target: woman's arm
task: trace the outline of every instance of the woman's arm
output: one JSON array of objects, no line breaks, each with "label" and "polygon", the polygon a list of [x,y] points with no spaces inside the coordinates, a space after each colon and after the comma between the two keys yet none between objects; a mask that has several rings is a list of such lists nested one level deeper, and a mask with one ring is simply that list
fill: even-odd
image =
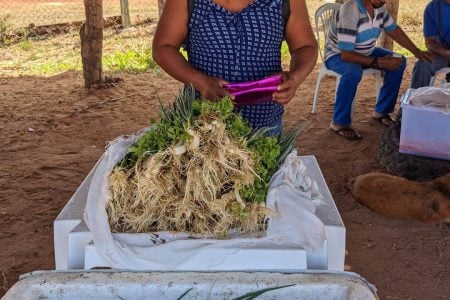
[{"label": "woman's arm", "polygon": [[153,44],[152,48],[153,58],[157,64],[171,76],[185,84],[192,84],[196,90],[198,90],[204,98],[213,100],[224,96],[228,94],[223,87],[227,82],[218,78],[211,77],[204,74],[194,68],[188,63],[179,50],[188,33],[188,9],[186,0],[167,0],[163,11],[159,21],[157,27],[153,40]]},{"label": "woman's arm", "polygon": [[318,47],[310,22],[305,0],[290,0],[290,15],[286,27],[285,38],[288,45],[291,56],[290,68],[289,72],[284,72],[283,83],[277,87],[279,92],[274,93],[274,100],[284,105],[288,103],[295,95],[296,90],[299,86],[311,72],[316,64],[318,53]]}]

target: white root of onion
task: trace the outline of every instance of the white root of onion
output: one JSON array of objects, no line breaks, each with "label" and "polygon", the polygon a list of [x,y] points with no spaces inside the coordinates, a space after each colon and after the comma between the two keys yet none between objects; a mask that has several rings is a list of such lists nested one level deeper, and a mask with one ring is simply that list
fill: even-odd
[{"label": "white root of onion", "polygon": [[[213,116],[206,116],[198,122],[203,126],[188,128],[187,132],[191,138],[186,144],[176,146],[157,153],[145,161],[139,161],[132,172],[125,172],[117,169],[110,175],[109,182],[110,195],[107,206],[110,225],[113,231],[130,233],[160,231],[179,231],[224,237],[231,228],[246,233],[258,232],[264,227],[261,221],[271,211],[257,203],[244,203],[239,193],[240,187],[253,183],[255,176],[253,155],[241,142],[231,139],[224,123]],[[223,194],[227,187],[231,192]],[[237,214],[236,205],[241,208]]]}]

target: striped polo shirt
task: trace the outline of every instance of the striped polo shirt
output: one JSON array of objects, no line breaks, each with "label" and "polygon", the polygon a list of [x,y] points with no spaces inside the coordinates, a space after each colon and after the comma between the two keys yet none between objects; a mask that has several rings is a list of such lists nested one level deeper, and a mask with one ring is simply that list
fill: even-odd
[{"label": "striped polo shirt", "polygon": [[339,53],[343,50],[348,51],[353,51],[367,56],[371,54],[376,45],[376,42],[380,35],[382,30],[389,32],[397,28],[397,25],[390,15],[385,5],[379,8],[374,9],[374,18],[372,19],[369,15],[361,0],[351,0],[344,3],[337,12],[334,17],[328,35],[325,47],[325,60]]}]

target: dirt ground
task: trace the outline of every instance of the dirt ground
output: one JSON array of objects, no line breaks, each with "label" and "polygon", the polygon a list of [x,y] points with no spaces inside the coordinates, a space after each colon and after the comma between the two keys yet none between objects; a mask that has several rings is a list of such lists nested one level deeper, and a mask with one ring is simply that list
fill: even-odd
[{"label": "dirt ground", "polygon": [[[107,142],[120,135],[132,133],[147,125],[150,118],[157,117],[159,99],[166,103],[171,101],[181,86],[165,74],[152,72],[139,75],[124,75],[125,82],[116,88],[104,90],[84,90],[82,76],[74,71],[48,78],[34,77],[0,78],[0,129],[2,133],[0,172],[0,296],[17,281],[20,274],[36,270],[54,270],[53,237],[52,222],[101,155]],[[322,85],[318,115],[310,114],[313,93],[317,74],[317,69],[298,90],[296,98],[286,107],[285,122],[289,127],[304,119],[312,120],[310,126],[295,142],[301,154],[312,154],[316,156],[347,228],[347,246],[349,253],[346,262],[352,269],[377,286],[380,299],[450,299],[450,227],[442,224],[432,225],[383,217],[358,204],[351,195],[346,184],[352,177],[374,171],[384,171],[377,161],[378,139],[384,128],[369,120],[375,99],[374,78],[364,78],[359,90],[354,124],[365,137],[360,141],[347,141],[332,133],[328,128],[333,106],[335,80],[326,78]],[[406,73],[402,93],[408,87],[412,66],[410,62]]]}]

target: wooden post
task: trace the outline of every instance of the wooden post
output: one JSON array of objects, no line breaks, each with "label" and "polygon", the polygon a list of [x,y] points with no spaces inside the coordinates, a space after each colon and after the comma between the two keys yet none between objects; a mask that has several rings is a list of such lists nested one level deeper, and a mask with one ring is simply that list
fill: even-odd
[{"label": "wooden post", "polygon": [[165,0],[158,0],[158,8],[159,16],[161,16],[165,3]]},{"label": "wooden post", "polygon": [[102,0],[84,0],[86,18],[86,22],[80,27],[81,51],[83,70],[83,74],[85,82],[85,86],[89,88],[91,86],[102,82],[102,57],[103,35],[103,29],[104,25],[102,5]]},{"label": "wooden post", "polygon": [[[386,3],[389,12],[395,22],[397,22],[398,16],[399,4],[399,0],[388,0]],[[384,33],[383,33],[381,38],[380,45],[384,48],[391,50],[393,50],[393,41],[389,36]]]},{"label": "wooden post", "polygon": [[121,10],[121,15],[122,27],[125,28],[130,26],[131,25],[129,8],[129,4],[128,0],[120,0]]}]

